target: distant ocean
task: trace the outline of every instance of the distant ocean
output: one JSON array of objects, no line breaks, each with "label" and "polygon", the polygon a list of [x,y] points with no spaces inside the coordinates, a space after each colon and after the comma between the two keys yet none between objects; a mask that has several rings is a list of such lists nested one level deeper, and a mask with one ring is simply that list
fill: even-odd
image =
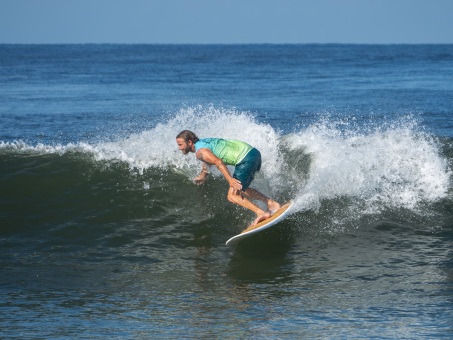
[{"label": "distant ocean", "polygon": [[[373,338],[386,339],[453,338],[453,45],[0,45],[0,338],[124,338],[137,339],[160,338],[244,338],[248,339]],[[276,227],[232,247],[224,242],[252,222],[253,214],[226,201],[227,183],[216,169],[204,187],[191,183],[201,167],[193,155],[183,156],[176,146],[175,135],[186,128],[203,137],[233,138],[246,141],[261,150],[264,165],[252,185],[281,202],[295,200],[295,213]]]}]

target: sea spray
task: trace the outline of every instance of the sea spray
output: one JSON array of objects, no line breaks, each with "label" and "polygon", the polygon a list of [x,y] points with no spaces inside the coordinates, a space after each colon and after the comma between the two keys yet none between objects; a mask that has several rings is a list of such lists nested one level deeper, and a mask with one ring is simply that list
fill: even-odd
[{"label": "sea spray", "polygon": [[420,129],[413,118],[406,117],[391,123],[373,127],[345,126],[344,121],[326,120],[322,119],[306,128],[285,138],[285,145],[290,150],[298,150],[310,156],[311,161],[307,175],[301,176],[307,178],[299,185],[296,201],[296,205],[299,210],[319,209],[324,201],[341,198],[350,200],[348,215],[352,211],[372,214],[386,208],[399,208],[416,209],[420,203],[436,201],[445,197],[450,186],[451,171],[446,160],[439,152],[439,147],[435,139]]},{"label": "sea spray", "polygon": [[[270,125],[257,122],[252,114],[231,109],[218,108],[211,106],[206,107],[198,106],[181,109],[164,123],[159,123],[153,128],[131,136],[121,141],[97,144],[97,159],[119,159],[126,162],[141,172],[148,168],[174,169],[192,178],[200,170],[200,164],[195,157],[185,156],[178,150],[175,139],[177,134],[184,129],[192,130],[201,138],[214,137],[243,140],[262,151],[263,157],[261,176],[267,180],[278,177],[280,172],[279,147],[280,135]],[[220,175],[217,171],[213,169],[214,176]],[[258,181],[260,176],[256,176]]]}]

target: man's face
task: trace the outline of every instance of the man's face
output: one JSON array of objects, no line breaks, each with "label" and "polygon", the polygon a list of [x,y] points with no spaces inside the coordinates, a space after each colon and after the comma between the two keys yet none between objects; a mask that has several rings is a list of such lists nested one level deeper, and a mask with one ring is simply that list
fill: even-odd
[{"label": "man's face", "polygon": [[176,140],[178,147],[179,150],[185,155],[189,153],[191,151],[193,143],[190,140],[186,143],[184,139],[180,138],[177,138]]}]

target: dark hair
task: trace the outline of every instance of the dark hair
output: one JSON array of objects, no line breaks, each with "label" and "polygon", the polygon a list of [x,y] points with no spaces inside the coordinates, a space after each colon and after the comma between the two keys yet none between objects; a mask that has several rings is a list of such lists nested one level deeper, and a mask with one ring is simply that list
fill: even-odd
[{"label": "dark hair", "polygon": [[176,139],[181,138],[187,143],[190,140],[194,143],[198,142],[199,139],[196,134],[191,131],[187,130],[182,130],[176,137]]}]

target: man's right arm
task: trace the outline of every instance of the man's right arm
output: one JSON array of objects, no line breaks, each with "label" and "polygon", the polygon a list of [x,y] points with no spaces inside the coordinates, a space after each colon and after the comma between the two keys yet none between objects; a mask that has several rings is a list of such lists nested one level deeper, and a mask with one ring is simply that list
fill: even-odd
[{"label": "man's right arm", "polygon": [[216,156],[208,149],[204,149],[197,150],[196,157],[204,163],[215,165],[224,176],[227,181],[228,181],[229,185],[235,189],[240,190],[242,189],[242,185],[240,181],[232,177],[227,167],[220,158]]},{"label": "man's right arm", "polygon": [[208,164],[204,162],[202,162],[202,169],[199,175],[194,179],[194,183],[198,185],[203,184],[204,184],[208,177],[209,173],[208,168]]}]

